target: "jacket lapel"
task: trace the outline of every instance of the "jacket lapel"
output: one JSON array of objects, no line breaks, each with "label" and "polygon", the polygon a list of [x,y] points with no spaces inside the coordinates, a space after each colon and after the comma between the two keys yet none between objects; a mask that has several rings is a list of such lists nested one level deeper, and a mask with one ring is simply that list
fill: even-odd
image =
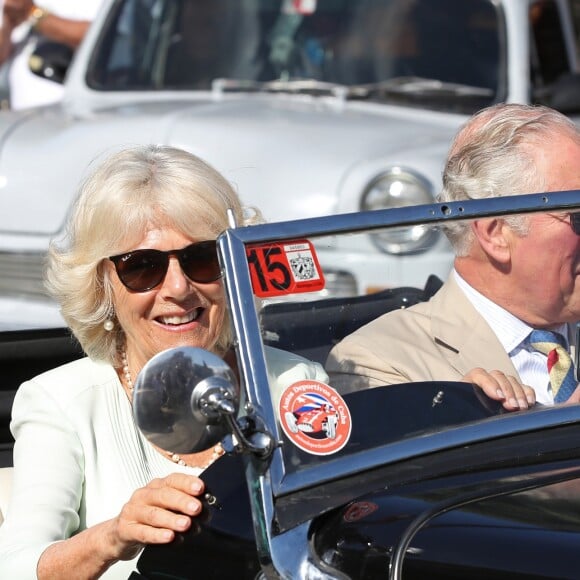
[{"label": "jacket lapel", "polygon": [[441,352],[451,366],[462,376],[474,368],[480,367],[489,371],[498,370],[508,375],[519,377],[509,357],[492,329],[485,320],[476,310],[451,275],[442,287],[431,300],[431,327],[433,338],[438,345]]}]

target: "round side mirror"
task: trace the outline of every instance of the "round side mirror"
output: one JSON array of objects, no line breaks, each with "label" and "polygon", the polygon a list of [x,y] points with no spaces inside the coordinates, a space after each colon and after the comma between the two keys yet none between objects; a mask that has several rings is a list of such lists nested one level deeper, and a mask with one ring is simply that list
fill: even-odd
[{"label": "round side mirror", "polygon": [[191,347],[179,347],[161,352],[150,359],[136,378],[133,399],[133,412],[137,425],[149,441],[160,448],[181,454],[198,452],[216,444],[229,432],[225,418],[229,415],[236,415],[239,407],[239,387],[232,369],[218,356],[202,349]]}]

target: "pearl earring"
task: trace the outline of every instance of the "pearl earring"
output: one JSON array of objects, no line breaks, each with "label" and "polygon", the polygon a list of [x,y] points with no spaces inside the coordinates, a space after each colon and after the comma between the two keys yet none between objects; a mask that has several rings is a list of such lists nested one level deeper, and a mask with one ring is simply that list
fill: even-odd
[{"label": "pearl earring", "polygon": [[105,320],[103,324],[104,329],[108,332],[110,332],[114,329],[115,325],[113,320],[109,318],[110,319]]}]

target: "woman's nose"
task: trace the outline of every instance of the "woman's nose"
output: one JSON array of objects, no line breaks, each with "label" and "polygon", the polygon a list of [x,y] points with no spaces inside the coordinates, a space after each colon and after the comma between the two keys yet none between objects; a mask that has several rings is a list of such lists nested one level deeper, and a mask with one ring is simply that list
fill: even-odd
[{"label": "woman's nose", "polygon": [[175,256],[170,256],[168,269],[164,280],[161,289],[165,294],[167,294],[178,297],[190,293],[190,286],[191,282],[184,273],[178,260]]}]

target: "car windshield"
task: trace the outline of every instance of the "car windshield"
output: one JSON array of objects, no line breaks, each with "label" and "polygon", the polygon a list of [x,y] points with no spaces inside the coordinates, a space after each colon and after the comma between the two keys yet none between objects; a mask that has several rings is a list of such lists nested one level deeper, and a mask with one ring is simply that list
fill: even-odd
[{"label": "car windshield", "polygon": [[473,111],[500,99],[504,88],[503,19],[491,0],[309,0],[122,0],[116,4],[104,28],[88,74],[88,82],[93,88],[103,91],[148,90],[206,90],[300,92],[320,94],[339,94],[345,98],[396,102],[440,109]]}]

